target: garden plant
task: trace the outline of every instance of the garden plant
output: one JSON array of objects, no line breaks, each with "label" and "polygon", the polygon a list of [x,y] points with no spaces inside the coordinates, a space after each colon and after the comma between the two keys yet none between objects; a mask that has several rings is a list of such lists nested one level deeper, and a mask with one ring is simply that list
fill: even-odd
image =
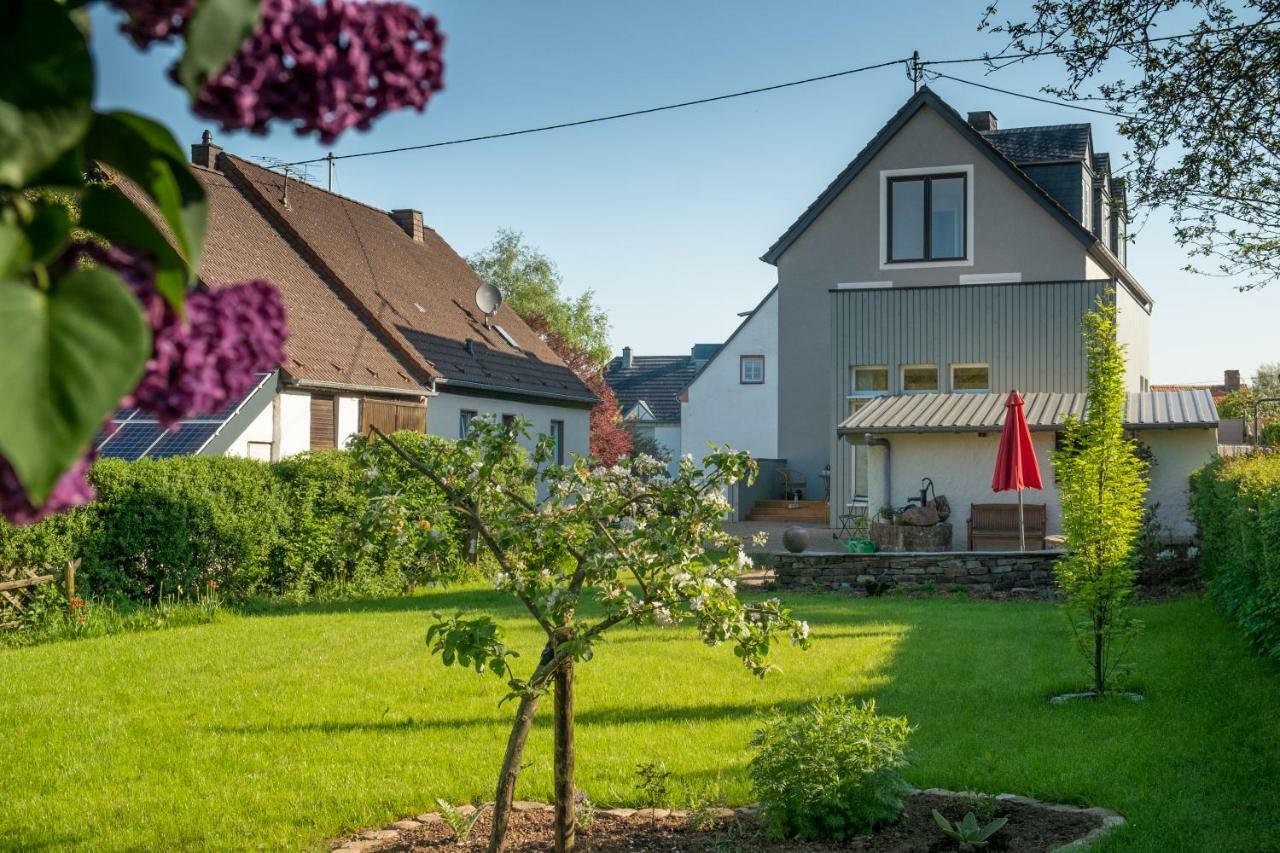
[{"label": "garden plant", "polygon": [[[597,644],[611,628],[627,623],[691,621],[707,644],[729,643],[747,669],[763,677],[773,668],[767,659],[772,645],[782,637],[807,647],[808,625],[794,619],[778,600],[744,600],[737,595],[736,578],[749,563],[739,539],[723,531],[721,521],[728,507],[723,490],[740,479],[754,477],[755,464],[748,455],[720,448],[706,457],[702,467],[685,457],[671,477],[665,464],[644,455],[606,468],[581,457],[566,466],[551,464],[555,447],[548,436],[539,436],[530,454],[520,445],[529,425],[521,419],[502,425],[484,417],[474,421],[471,433],[431,459],[421,459],[381,433],[377,434],[439,493],[427,512],[467,522],[498,565],[493,585],[517,598],[547,638],[542,656],[519,673],[515,652],[504,644],[501,628],[490,615],[458,615],[437,620],[427,638],[446,663],[472,667],[504,678],[518,704],[497,784],[489,850],[503,850],[516,782],[538,703],[554,684],[556,849],[571,850],[576,844],[573,730],[574,666],[593,658]],[[386,481],[386,501],[403,505],[407,500],[394,476]],[[375,490],[383,481],[383,468],[369,469]],[[581,607],[592,600],[603,614],[587,616]]]},{"label": "garden plant", "polygon": [[1055,563],[1055,578],[1066,598],[1066,608],[1078,646],[1090,665],[1093,693],[1100,698],[1110,690],[1136,623],[1127,617],[1125,606],[1132,595],[1136,577],[1146,489],[1146,465],[1135,442],[1124,429],[1126,395],[1124,345],[1116,340],[1116,307],[1101,298],[1094,310],[1085,315],[1082,325],[1088,368],[1085,418],[1070,417],[1064,425],[1061,449],[1053,454],[1053,463],[1061,503],[1062,525],[1067,541],[1067,553]]}]

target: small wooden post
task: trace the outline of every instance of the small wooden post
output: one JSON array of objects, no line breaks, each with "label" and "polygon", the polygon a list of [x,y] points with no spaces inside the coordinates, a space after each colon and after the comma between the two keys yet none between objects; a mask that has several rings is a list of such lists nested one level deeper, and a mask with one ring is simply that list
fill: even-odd
[{"label": "small wooden post", "polygon": [[64,570],[64,592],[68,602],[76,597],[75,586],[76,572],[81,561],[79,557],[68,562]]},{"label": "small wooden post", "polygon": [[573,716],[573,658],[569,657],[562,662],[555,675],[554,698],[554,784],[555,806],[555,853],[572,853],[576,848],[576,830],[574,769]]}]

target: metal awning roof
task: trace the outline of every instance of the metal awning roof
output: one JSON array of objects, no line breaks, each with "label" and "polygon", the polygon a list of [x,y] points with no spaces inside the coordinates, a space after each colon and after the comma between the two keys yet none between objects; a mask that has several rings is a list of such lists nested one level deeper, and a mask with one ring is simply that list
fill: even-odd
[{"label": "metal awning roof", "polygon": [[[873,398],[838,426],[839,435],[857,435],[868,433],[978,432],[999,430],[1003,426],[1007,393],[953,393],[949,394],[913,394]],[[1129,429],[1181,428],[1208,428],[1218,426],[1218,417],[1211,393],[1205,389],[1180,391],[1134,392],[1127,394],[1125,422]],[[1059,428],[1068,416],[1084,417],[1086,394],[1031,392],[1024,395],[1026,419],[1031,430],[1053,430]]]}]

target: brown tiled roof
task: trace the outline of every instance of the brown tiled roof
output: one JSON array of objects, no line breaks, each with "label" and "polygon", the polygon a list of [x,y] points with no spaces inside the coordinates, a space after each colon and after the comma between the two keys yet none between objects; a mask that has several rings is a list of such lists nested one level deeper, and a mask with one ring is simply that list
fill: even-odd
[{"label": "brown tiled roof", "polygon": [[284,176],[222,153],[219,167],[251,194],[282,232],[314,254],[316,263],[329,271],[371,315],[371,322],[399,347],[409,350],[421,369],[434,373],[448,386],[587,403],[596,402],[590,391],[538,336],[507,306],[500,307],[492,323],[506,331],[517,346],[509,344],[496,328],[487,327],[475,304],[475,291],[483,283],[471,267],[433,230],[425,227],[421,244],[410,237],[383,211],[296,180],[288,181],[288,205],[283,204]]},{"label": "brown tiled roof", "polygon": [[[212,286],[261,278],[278,287],[286,308],[290,334],[285,349],[284,372],[299,379],[426,393],[431,376],[400,358],[359,315],[360,308],[347,299],[295,250],[255,207],[251,199],[223,173],[193,166],[191,170],[206,190],[209,206],[209,223],[200,272],[201,279]],[[138,189],[126,180],[117,180],[120,191],[145,210],[152,208]]]}]

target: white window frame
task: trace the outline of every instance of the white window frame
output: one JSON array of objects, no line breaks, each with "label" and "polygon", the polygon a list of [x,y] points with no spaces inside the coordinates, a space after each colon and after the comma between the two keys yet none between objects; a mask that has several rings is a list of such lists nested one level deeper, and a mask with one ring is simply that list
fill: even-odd
[{"label": "white window frame", "polygon": [[[868,399],[892,394],[890,369],[888,364],[858,364],[849,366],[848,388],[847,399],[851,400]],[[882,391],[857,391],[856,374],[857,370],[884,370],[886,378],[886,389]]]},{"label": "white window frame", "polygon": [[[952,393],[971,394],[984,394],[991,393],[990,383],[991,385],[990,367],[990,363],[952,363],[950,366],[950,390]],[[955,374],[957,368],[980,368],[978,367],[987,369],[987,387],[983,389],[961,389],[956,387]]]},{"label": "white window frame", "polygon": [[[941,393],[941,375],[939,365],[935,363],[915,363],[913,364],[904,364],[900,366],[899,375],[900,386],[903,394],[920,394]],[[910,369],[920,369],[922,368],[932,368],[934,372],[936,381],[934,389],[922,390],[908,390],[906,386],[905,375],[906,371]]]},{"label": "white window frame", "polygon": [[[879,171],[879,269],[886,270],[961,267],[974,265],[975,226],[974,201],[974,166],[970,164],[959,164],[903,169],[883,170]],[[889,179],[897,177],[926,176],[945,173],[962,173],[966,175],[966,206],[967,214],[965,259],[940,261],[915,261],[889,262],[888,231],[888,195]]]},{"label": "white window frame", "polygon": [[[765,384],[766,378],[766,357],[762,354],[741,354],[739,360],[739,384],[748,385],[761,385]],[[748,379],[746,373],[746,367],[748,363],[759,363],[759,379]]]}]

